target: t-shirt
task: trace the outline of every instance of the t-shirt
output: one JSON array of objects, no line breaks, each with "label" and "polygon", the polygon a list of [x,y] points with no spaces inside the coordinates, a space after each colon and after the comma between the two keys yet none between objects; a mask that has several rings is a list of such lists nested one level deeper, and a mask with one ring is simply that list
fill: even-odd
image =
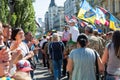
[{"label": "t-shirt", "polygon": [[43,39],[40,43],[40,47],[42,48],[44,42],[47,42],[47,39]]},{"label": "t-shirt", "polygon": [[65,31],[63,32],[62,41],[68,41],[69,39],[70,32],[69,31]]},{"label": "t-shirt", "polygon": [[[73,62],[73,66],[75,67],[73,67],[72,76],[72,80],[96,80],[94,66],[95,68],[95,58],[96,60],[95,54],[93,50],[89,48],[80,48],[72,50],[69,56],[70,60],[71,58]],[[97,54],[99,57],[98,53]]]},{"label": "t-shirt", "polygon": [[114,45],[114,44],[110,42],[110,44],[109,42],[106,46],[107,49],[108,47],[109,52],[109,56],[107,66],[107,73],[114,75],[119,75],[120,77],[120,59],[117,58],[115,54]]},{"label": "t-shirt", "polygon": [[69,31],[72,36],[71,35],[72,41],[77,42],[77,39],[79,35],[79,31],[75,26],[71,26],[73,27],[70,27],[70,31]]},{"label": "t-shirt", "polygon": [[27,45],[28,44],[26,44],[23,42],[19,45],[18,50],[19,48],[22,52],[23,57],[24,57],[29,53],[29,49]]},{"label": "t-shirt", "polygon": [[51,58],[51,59],[55,60],[59,60],[63,58],[64,44],[61,42],[51,42],[49,45],[49,51]]}]

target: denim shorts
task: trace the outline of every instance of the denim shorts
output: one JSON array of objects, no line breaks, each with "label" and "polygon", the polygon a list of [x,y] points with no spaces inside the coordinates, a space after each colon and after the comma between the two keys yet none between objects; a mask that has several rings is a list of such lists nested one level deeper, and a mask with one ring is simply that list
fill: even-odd
[{"label": "denim shorts", "polygon": [[106,78],[105,80],[120,80],[120,76],[116,76],[108,74],[107,73]]}]

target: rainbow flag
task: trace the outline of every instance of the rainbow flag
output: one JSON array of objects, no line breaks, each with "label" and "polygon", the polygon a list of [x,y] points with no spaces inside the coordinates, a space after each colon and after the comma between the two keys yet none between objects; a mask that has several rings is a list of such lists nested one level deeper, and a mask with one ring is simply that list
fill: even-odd
[{"label": "rainbow flag", "polygon": [[87,22],[92,23],[90,24],[94,24],[96,17],[96,12],[95,11],[86,0],[85,0],[80,3],[80,7],[79,12],[77,17],[81,19],[86,21]]},{"label": "rainbow flag", "polygon": [[120,30],[120,21],[111,14],[110,15],[110,23],[109,28],[113,30]]}]

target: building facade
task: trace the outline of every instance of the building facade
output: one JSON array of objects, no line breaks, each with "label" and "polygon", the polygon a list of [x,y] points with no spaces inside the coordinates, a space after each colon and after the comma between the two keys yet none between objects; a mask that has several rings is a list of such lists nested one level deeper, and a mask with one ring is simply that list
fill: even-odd
[{"label": "building facade", "polygon": [[57,14],[57,7],[54,0],[51,0],[51,2],[49,6],[48,13],[49,16],[48,21],[49,25],[49,29],[52,30],[54,25],[54,18]]},{"label": "building facade", "polygon": [[[67,0],[65,1],[64,6],[66,8],[64,10],[65,10],[65,15],[67,15],[67,16],[72,16],[72,15],[75,15],[76,16],[77,12],[79,11],[77,10],[77,6],[76,6],[78,3],[76,4],[76,2],[77,0]],[[79,1],[79,0],[78,1]],[[80,2],[79,3],[80,3]]]},{"label": "building facade", "polygon": [[120,0],[103,0],[102,3],[102,7],[103,7],[109,11],[115,16],[120,19]]},{"label": "building facade", "polygon": [[44,18],[45,26],[45,31],[49,31],[49,13],[47,11],[45,14],[45,20]]},{"label": "building facade", "polygon": [[60,6],[56,6],[55,1],[53,0],[51,0],[48,10],[48,12],[46,12],[45,17],[45,25],[46,29],[45,27],[46,32],[54,29],[55,30],[61,31],[60,30],[62,29],[60,28],[64,26],[64,20],[65,22],[64,17],[64,7]]},{"label": "building facade", "polygon": [[63,26],[65,25],[64,22],[65,22],[64,15],[64,7],[58,7],[58,11],[56,16],[54,18],[54,29],[58,31],[61,31]]}]

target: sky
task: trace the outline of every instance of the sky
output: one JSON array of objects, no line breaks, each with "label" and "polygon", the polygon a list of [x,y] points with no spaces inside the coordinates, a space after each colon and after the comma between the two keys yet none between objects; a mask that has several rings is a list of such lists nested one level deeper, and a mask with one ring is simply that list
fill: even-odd
[{"label": "sky", "polygon": [[[42,21],[44,21],[44,16],[46,11],[48,11],[48,8],[51,0],[35,0],[35,2],[33,4],[35,12],[35,16],[37,18],[35,19],[42,18]],[[55,0],[56,5],[59,6],[64,6],[64,4],[65,0]]]}]

